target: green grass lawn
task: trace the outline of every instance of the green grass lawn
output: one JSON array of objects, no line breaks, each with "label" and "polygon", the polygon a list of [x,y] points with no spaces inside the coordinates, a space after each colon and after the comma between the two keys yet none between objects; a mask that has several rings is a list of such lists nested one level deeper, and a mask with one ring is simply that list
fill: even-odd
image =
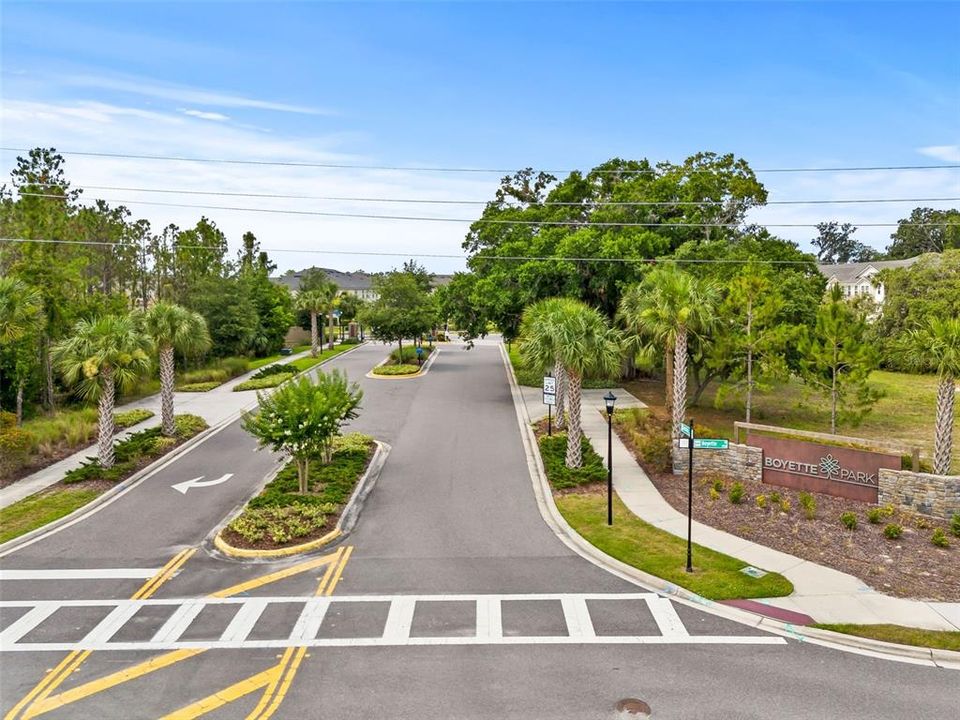
[{"label": "green grass lawn", "polygon": [[292,361],[288,365],[296,369],[297,372],[302,372],[311,368],[320,363],[356,347],[354,344],[336,345],[333,350],[325,349],[315,358],[309,356]]},{"label": "green grass lawn", "polygon": [[960,632],[950,631],[937,631],[887,624],[864,625],[846,624],[816,624],[812,627],[888,642],[922,647],[942,649],[954,651],[960,651]]},{"label": "green grass lawn", "polygon": [[[936,376],[876,371],[871,376],[871,384],[885,394],[875,405],[859,426],[839,425],[838,434],[881,440],[895,441],[919,445],[924,458],[931,457],[936,413],[936,392],[938,382]],[[756,392],[752,421],[759,423],[775,425],[802,430],[829,432],[829,400],[819,395],[810,395],[802,384],[794,379],[765,391]],[[707,388],[700,405],[690,407],[687,413],[719,436],[733,439],[733,422],[744,419],[743,401],[729,397],[721,408],[713,406],[714,388]],[[663,380],[641,380],[623,383],[623,387],[648,405],[664,407]],[[960,472],[960,443],[954,443],[953,472]]]},{"label": "green grass lawn", "polygon": [[77,488],[59,487],[29,497],[0,510],[0,544],[36,529],[65,516],[88,503],[104,491]]},{"label": "green grass lawn", "polygon": [[[264,358],[251,359],[248,364],[248,369],[253,370],[258,369],[263,366],[281,359],[284,357],[278,353]],[[310,344],[301,344],[292,348],[292,354],[296,354],[307,350],[311,347]]]},{"label": "green grass lawn", "polygon": [[614,496],[614,522],[612,526],[606,525],[606,497],[601,494],[567,494],[556,497],[556,503],[561,513],[574,530],[602,551],[625,563],[712,600],[719,600],[786,596],[793,592],[793,585],[784,577],[773,572],[757,580],[740,572],[748,563],[695,544],[693,548],[694,573],[686,573],[686,541],[651,525],[633,515],[618,498]]}]

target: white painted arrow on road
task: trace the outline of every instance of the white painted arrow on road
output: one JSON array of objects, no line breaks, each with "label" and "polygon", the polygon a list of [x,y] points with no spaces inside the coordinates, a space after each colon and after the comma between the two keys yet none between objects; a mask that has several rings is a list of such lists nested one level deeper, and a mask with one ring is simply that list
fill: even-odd
[{"label": "white painted arrow on road", "polygon": [[200,476],[191,480],[172,485],[171,487],[185,495],[190,488],[200,488],[214,486],[225,482],[230,479],[234,474],[228,473],[216,479],[206,481],[202,480],[204,476]]}]

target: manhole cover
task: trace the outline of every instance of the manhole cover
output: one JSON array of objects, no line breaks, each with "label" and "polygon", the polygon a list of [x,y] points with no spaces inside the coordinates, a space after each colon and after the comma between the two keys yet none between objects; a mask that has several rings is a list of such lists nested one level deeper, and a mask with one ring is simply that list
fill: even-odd
[{"label": "manhole cover", "polygon": [[651,713],[649,705],[645,702],[641,700],[633,698],[620,699],[616,704],[615,708],[618,714],[617,717],[626,720],[638,720],[650,717]]}]

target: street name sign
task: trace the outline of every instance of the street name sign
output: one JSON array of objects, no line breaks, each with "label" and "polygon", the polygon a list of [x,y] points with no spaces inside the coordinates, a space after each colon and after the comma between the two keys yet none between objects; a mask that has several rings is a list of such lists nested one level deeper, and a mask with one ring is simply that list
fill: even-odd
[{"label": "street name sign", "polygon": [[680,422],[680,430],[681,434],[689,438],[691,434],[691,429],[689,425]]},{"label": "street name sign", "polygon": [[[729,441],[725,439],[701,438],[695,438],[693,441],[693,449],[704,449],[725,450],[729,448]],[[689,448],[690,439],[682,438],[679,441],[679,447],[684,448]]]}]

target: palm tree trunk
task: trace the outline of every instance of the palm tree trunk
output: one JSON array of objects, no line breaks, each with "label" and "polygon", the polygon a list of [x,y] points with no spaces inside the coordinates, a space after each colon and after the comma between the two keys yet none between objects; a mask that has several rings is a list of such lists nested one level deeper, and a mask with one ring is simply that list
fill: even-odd
[{"label": "palm tree trunk", "polygon": [[565,373],[567,381],[569,416],[566,455],[566,467],[573,469],[581,467],[582,463],[582,456],[581,439],[582,435],[581,424],[581,388],[582,380],[580,375],[566,368]]},{"label": "palm tree trunk", "polygon": [[17,385],[16,402],[16,424],[19,428],[22,424],[23,416],[23,397],[24,385],[23,380],[19,380]]},{"label": "palm tree trunk", "polygon": [[665,352],[665,406],[668,413],[672,415],[674,390],[674,348],[668,343]]},{"label": "palm tree trunk", "polygon": [[101,374],[101,392],[98,404],[98,462],[102,468],[109,468],[113,466],[115,459],[113,441],[115,429],[114,419],[115,391],[113,371],[111,367],[105,367]]},{"label": "palm tree trunk", "polygon": [[684,420],[686,410],[687,390],[687,334],[685,326],[679,326],[677,330],[674,358],[674,385],[672,418],[673,422],[673,437],[679,437],[680,425]]},{"label": "palm tree trunk", "polygon": [[310,315],[311,317],[311,357],[317,357],[318,351],[318,329],[317,316],[316,312],[311,311]]},{"label": "palm tree trunk", "polygon": [[556,414],[555,425],[558,430],[564,427],[564,413],[566,385],[566,378],[564,369],[561,363],[556,362],[554,366],[554,375],[556,379],[557,393],[555,410]]},{"label": "palm tree trunk", "polygon": [[945,373],[941,376],[938,389],[937,406],[937,415],[934,448],[934,473],[940,475],[948,475],[950,470],[952,450],[952,437],[954,418],[954,408],[955,396],[954,379],[952,373]]},{"label": "palm tree trunk", "polygon": [[334,347],[334,319],[332,306],[328,313],[328,346],[331,351]]},{"label": "palm tree trunk", "polygon": [[175,435],[174,411],[174,395],[175,373],[174,350],[172,346],[167,345],[160,347],[159,360],[160,368],[162,433],[166,436],[171,437]]}]

